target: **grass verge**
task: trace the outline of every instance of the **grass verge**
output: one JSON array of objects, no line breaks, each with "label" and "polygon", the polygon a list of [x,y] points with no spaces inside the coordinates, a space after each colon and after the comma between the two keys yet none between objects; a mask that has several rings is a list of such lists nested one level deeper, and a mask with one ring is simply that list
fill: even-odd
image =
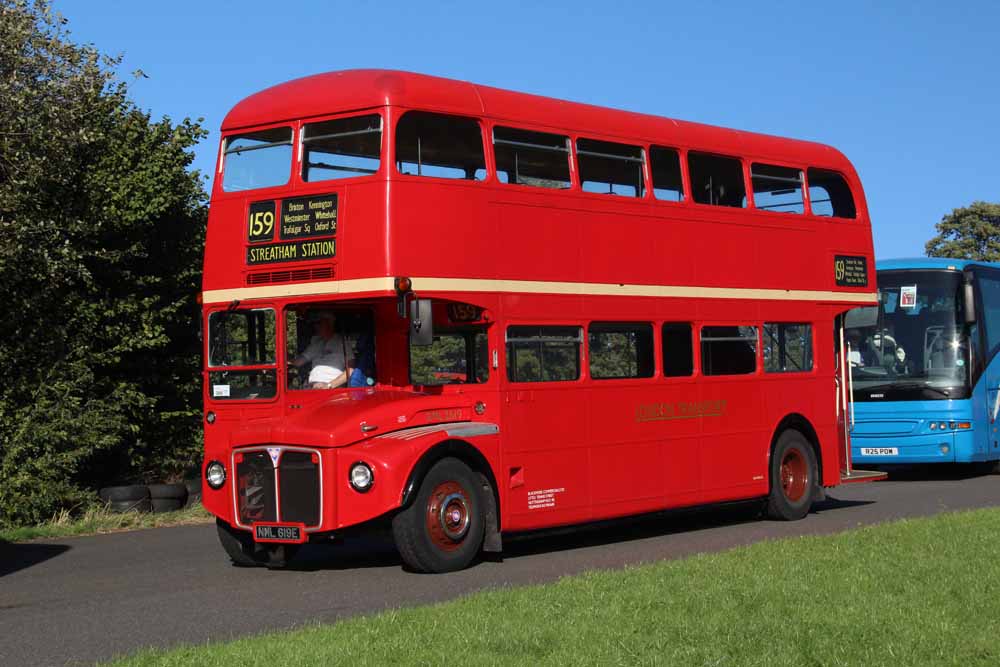
[{"label": "grass verge", "polygon": [[614,571],[565,578],[553,584],[487,591],[444,604],[391,611],[378,615],[222,643],[143,652],[119,661],[117,665],[290,665],[475,664],[780,666],[785,665],[966,665],[1000,664],[1000,510],[979,510],[863,528],[837,535],[764,542],[720,553]]},{"label": "grass verge", "polygon": [[189,507],[174,512],[152,513],[141,513],[137,512],[115,513],[104,507],[96,506],[88,509],[78,516],[64,510],[47,522],[38,525],[0,530],[0,541],[13,542],[21,542],[35,539],[54,538],[114,532],[137,529],[210,522],[213,517],[197,502]]}]

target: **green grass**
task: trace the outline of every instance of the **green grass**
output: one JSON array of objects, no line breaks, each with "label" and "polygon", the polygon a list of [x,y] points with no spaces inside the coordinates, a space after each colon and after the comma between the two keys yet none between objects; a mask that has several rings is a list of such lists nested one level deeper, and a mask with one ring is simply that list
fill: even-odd
[{"label": "green grass", "polygon": [[395,664],[442,665],[760,665],[994,665],[1000,663],[1000,510],[979,510],[864,528],[837,535],[764,542],[730,551],[609,572],[595,572],[540,586],[493,590],[434,606],[396,610],[378,615],[222,643],[143,652],[115,664],[126,665],[372,665]]},{"label": "green grass", "polygon": [[213,517],[198,503],[189,507],[174,512],[152,513],[141,513],[137,512],[115,513],[104,507],[96,506],[88,509],[78,516],[66,510],[61,512],[47,522],[38,525],[0,530],[0,541],[13,542],[21,542],[36,539],[53,538],[125,531],[138,529],[209,522]]}]

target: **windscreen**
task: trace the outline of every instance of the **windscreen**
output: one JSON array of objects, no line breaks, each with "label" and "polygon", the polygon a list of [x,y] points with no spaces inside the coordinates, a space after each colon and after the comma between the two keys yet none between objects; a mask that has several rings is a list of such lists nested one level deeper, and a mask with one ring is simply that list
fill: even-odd
[{"label": "windscreen", "polygon": [[968,336],[963,324],[961,305],[961,273],[953,271],[912,270],[878,272],[879,304],[875,325],[848,327],[845,331],[845,341],[848,346],[855,401],[944,400],[969,397],[969,351]]},{"label": "windscreen", "polygon": [[286,184],[290,180],[292,157],[292,127],[280,127],[228,137],[225,141],[223,176],[223,189],[228,192],[256,189]]},{"label": "windscreen", "polygon": [[274,309],[239,309],[214,312],[209,315],[208,338],[209,395],[214,400],[246,400],[272,398],[276,395],[276,317]]}]

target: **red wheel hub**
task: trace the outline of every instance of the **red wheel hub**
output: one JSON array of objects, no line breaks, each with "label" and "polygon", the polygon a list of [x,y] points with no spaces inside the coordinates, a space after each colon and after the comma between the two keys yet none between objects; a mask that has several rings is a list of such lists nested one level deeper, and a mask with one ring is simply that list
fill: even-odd
[{"label": "red wheel hub", "polygon": [[802,452],[795,447],[785,452],[781,462],[780,471],[780,480],[784,496],[791,502],[797,502],[802,499],[806,492],[809,483],[806,459]]},{"label": "red wheel hub", "polygon": [[471,501],[468,493],[458,482],[450,481],[439,484],[431,493],[426,506],[425,519],[428,533],[434,545],[445,551],[454,551],[462,545],[468,533],[471,515]]}]

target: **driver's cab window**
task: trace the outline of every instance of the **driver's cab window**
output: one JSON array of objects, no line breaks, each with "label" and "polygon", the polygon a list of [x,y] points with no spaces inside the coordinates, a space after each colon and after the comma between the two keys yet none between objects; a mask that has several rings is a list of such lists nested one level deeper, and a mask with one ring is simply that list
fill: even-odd
[{"label": "driver's cab window", "polygon": [[362,310],[348,310],[320,304],[289,308],[285,314],[285,334],[287,385],[289,389],[334,389],[344,387],[365,387],[375,385],[375,348],[373,318],[370,312]]},{"label": "driver's cab window", "polygon": [[471,384],[487,382],[488,378],[488,354],[487,333],[481,328],[450,331],[436,331],[431,345],[410,345],[410,382],[415,385]]}]

